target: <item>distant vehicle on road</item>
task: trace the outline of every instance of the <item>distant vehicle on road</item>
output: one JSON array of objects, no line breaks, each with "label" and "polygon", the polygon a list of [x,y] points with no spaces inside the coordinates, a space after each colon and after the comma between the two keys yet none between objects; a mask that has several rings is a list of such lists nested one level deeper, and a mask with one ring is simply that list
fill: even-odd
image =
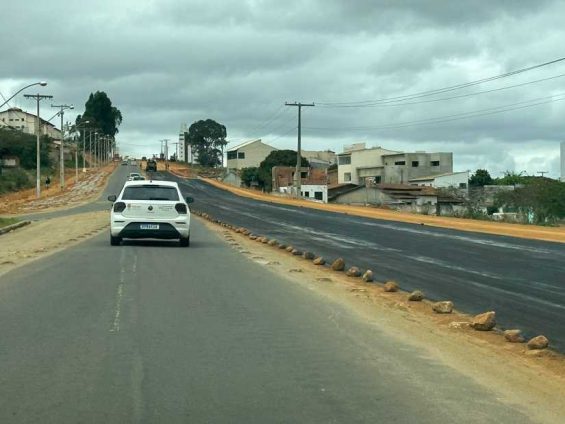
[{"label": "distant vehicle on road", "polygon": [[157,163],[155,160],[151,159],[149,159],[148,161],[147,159],[146,170],[148,172],[156,172],[157,170]]},{"label": "distant vehicle on road", "polygon": [[142,177],[141,174],[134,172],[133,172],[129,174],[127,179],[128,181],[132,181],[136,179],[139,179],[139,177]]},{"label": "distant vehicle on road", "polygon": [[186,247],[190,246],[190,212],[188,204],[194,202],[190,196],[183,199],[177,183],[165,181],[128,181],[124,185],[119,195],[108,196],[108,200],[113,202],[110,220],[110,245],[119,245],[124,238],[139,239],[179,239],[180,246]]},{"label": "distant vehicle on road", "polygon": [[128,162],[129,161],[125,160],[124,161],[123,160],[121,164],[124,165],[128,165]]}]

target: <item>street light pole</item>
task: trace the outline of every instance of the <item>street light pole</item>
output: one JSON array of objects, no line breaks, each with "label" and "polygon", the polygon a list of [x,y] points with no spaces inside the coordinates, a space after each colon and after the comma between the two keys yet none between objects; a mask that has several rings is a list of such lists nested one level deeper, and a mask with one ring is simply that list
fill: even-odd
[{"label": "street light pole", "polygon": [[60,160],[60,188],[63,192],[65,185],[64,162],[64,129],[63,125],[64,117],[64,111],[67,109],[74,109],[74,105],[61,104],[63,105],[51,105],[51,107],[60,108],[59,114],[61,119],[61,127]]},{"label": "street light pole", "polygon": [[297,146],[297,162],[296,166],[294,183],[296,191],[296,195],[301,198],[301,108],[306,106],[312,107],[316,105],[313,103],[308,103],[295,102],[293,103],[285,102],[285,106],[294,106],[298,107],[298,123]]},{"label": "street light pole", "polygon": [[39,104],[40,100],[45,99],[50,99],[54,97],[50,95],[43,95],[37,94],[35,95],[23,95],[27,98],[32,98],[36,99],[37,106],[36,127],[36,189],[36,197],[39,198],[41,193],[41,182],[40,159],[40,113]]},{"label": "street light pole", "polygon": [[89,169],[91,168],[92,164],[92,134],[93,130],[91,129],[89,129],[89,152],[90,156],[89,163]]},{"label": "street light pole", "polygon": [[[85,163],[85,153],[86,135],[86,127],[83,126],[83,165],[82,169],[83,168],[82,172],[84,173],[86,172]],[[82,124],[88,124],[91,122],[87,120],[88,121],[84,121]],[[79,124],[78,126],[77,124],[77,128],[81,128],[81,124]]]},{"label": "street light pole", "polygon": [[43,81],[39,82],[38,82],[30,84],[24,87],[19,90],[6,100],[0,106],[0,108],[7,104],[8,102],[18,94],[24,90],[31,87],[36,85],[45,86],[47,85],[47,82]]}]

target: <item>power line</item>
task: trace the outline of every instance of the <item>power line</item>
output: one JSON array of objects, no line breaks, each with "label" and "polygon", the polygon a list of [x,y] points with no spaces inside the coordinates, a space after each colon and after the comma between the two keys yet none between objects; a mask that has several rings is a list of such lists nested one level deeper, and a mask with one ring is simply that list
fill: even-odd
[{"label": "power line", "polygon": [[431,118],[413,121],[408,121],[394,124],[378,126],[350,127],[304,127],[304,128],[316,130],[357,130],[361,131],[366,130],[373,130],[401,128],[413,126],[435,124],[476,117],[484,116],[522,109],[550,103],[565,100],[565,97],[553,98],[559,96],[565,96],[565,93],[560,93],[552,96],[543,97],[501,106],[456,114],[440,116]]},{"label": "power line", "polygon": [[547,81],[559,78],[565,77],[565,74],[560,74],[554,76],[522,83],[493,89],[469,93],[453,96],[434,99],[411,102],[392,102],[375,103],[360,105],[323,106],[320,107],[327,108],[364,108],[387,107],[395,107],[420,104],[431,103],[467,97],[488,93],[500,91]]},{"label": "power line", "polygon": [[406,95],[372,100],[338,102],[316,102],[316,104],[321,106],[354,105],[382,103],[385,103],[393,101],[401,101],[430,96],[460,89],[512,76],[536,69],[554,64],[560,62],[565,61],[565,57],[563,57],[546,62],[528,67],[485,78],[478,80],[437,89],[429,90]]}]

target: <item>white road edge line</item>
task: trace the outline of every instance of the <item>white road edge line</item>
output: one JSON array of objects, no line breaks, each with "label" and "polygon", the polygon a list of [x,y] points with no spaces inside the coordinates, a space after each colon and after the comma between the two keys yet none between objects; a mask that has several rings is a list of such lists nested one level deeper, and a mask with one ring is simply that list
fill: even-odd
[{"label": "white road edge line", "polygon": [[[111,333],[118,333],[120,328],[121,302],[123,296],[125,277],[125,251],[126,250],[122,249],[120,260],[120,280],[117,289],[115,305],[114,312],[114,317],[113,321],[112,326],[109,331]],[[134,261],[134,267],[137,265]]]}]

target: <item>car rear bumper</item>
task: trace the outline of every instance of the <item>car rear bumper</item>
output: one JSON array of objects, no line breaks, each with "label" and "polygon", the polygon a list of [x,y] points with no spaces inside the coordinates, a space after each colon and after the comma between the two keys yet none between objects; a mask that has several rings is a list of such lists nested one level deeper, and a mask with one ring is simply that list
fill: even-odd
[{"label": "car rear bumper", "polygon": [[[138,222],[118,223],[120,222],[111,224],[111,235],[115,237],[140,239],[141,238],[173,239],[186,238],[190,235],[189,226],[184,223],[175,223],[173,224],[165,222]],[[149,225],[153,226],[158,225],[159,229],[151,228],[152,229],[143,228],[144,225]]]}]

